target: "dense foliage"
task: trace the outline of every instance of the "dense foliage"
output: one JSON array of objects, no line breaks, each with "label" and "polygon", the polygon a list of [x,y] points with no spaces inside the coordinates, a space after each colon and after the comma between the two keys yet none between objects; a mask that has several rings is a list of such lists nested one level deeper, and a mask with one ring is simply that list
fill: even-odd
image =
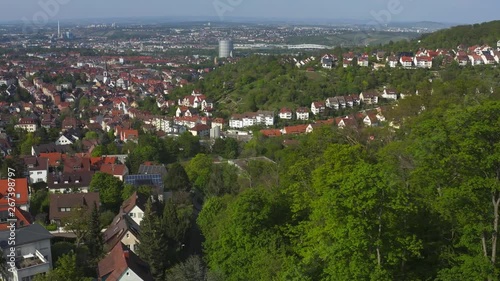
[{"label": "dense foliage", "polygon": [[[210,272],[224,276],[224,280],[499,280],[498,237],[500,199],[500,158],[499,141],[500,108],[498,80],[499,70],[494,68],[456,68],[441,70],[437,78],[416,84],[419,95],[399,101],[397,106],[384,114],[400,123],[400,128],[382,127],[362,131],[324,127],[307,136],[299,137],[297,146],[267,146],[268,150],[254,150],[254,157],[268,153],[278,162],[263,169],[251,163],[239,177],[249,176],[251,185],[236,182],[238,193],[226,192],[207,198],[197,221],[206,239],[204,243],[205,256]],[[190,163],[195,169],[186,169],[197,187],[210,179],[204,155]],[[263,145],[261,141],[244,146],[254,146]],[[269,172],[265,180],[257,175]]]}]

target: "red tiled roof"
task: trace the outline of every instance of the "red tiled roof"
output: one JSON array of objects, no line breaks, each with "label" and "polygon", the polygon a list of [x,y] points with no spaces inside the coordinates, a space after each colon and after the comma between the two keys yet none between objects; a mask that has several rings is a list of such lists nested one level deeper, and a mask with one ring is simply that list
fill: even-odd
[{"label": "red tiled roof", "polygon": [[264,129],[260,131],[264,136],[269,137],[275,137],[280,136],[282,135],[280,130],[278,129]]},{"label": "red tiled roof", "polygon": [[102,164],[100,168],[100,172],[101,172],[112,175],[121,176],[125,175],[126,171],[126,166],[123,164],[109,164],[105,163],[107,164]]},{"label": "red tiled roof", "polygon": [[99,280],[105,279],[107,281],[115,281],[120,280],[120,278],[128,268],[136,274],[144,281],[153,281],[153,279],[149,273],[149,269],[147,264],[120,242],[116,244],[108,255],[98,263]]},{"label": "red tiled roof", "polygon": [[303,125],[289,126],[284,128],[284,134],[301,134],[305,133],[307,128],[310,125],[307,124]]},{"label": "red tiled roof", "polygon": [[[0,180],[0,206],[8,206],[10,202],[14,201],[16,205],[24,205],[28,204],[29,200],[28,195],[28,183],[27,178],[18,178],[13,180],[3,179]],[[10,201],[7,198],[9,191],[9,182],[11,182],[10,186],[14,188],[16,192],[11,192],[16,194],[16,197],[14,197],[14,200]],[[19,194],[19,198],[17,198],[17,194]]]},{"label": "red tiled roof", "polygon": [[[33,219],[31,215],[27,212],[21,209],[16,206],[14,210],[14,213],[17,219],[16,226],[18,228],[29,225],[33,223]],[[0,231],[2,231],[7,230],[10,224],[6,221],[2,222],[0,222]],[[9,211],[9,207],[7,206],[4,206],[0,207],[0,213],[5,213],[8,217]],[[3,214],[2,217],[4,217]]]}]

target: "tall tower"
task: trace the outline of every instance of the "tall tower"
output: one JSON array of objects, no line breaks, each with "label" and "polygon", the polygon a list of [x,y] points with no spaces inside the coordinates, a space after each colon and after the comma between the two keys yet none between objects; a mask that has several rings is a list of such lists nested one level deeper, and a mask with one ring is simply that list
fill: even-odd
[{"label": "tall tower", "polygon": [[233,48],[233,44],[232,40],[228,39],[224,39],[226,40],[220,40],[219,43],[219,58],[224,58],[231,57],[232,55]]},{"label": "tall tower", "polygon": [[56,37],[61,38],[60,27],[60,23],[58,20],[58,36]]}]

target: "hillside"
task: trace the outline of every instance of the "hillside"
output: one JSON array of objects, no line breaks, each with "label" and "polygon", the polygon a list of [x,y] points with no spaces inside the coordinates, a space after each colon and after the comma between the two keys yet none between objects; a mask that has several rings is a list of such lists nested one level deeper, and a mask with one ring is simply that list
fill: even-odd
[{"label": "hillside", "polygon": [[480,24],[457,26],[452,28],[439,31],[425,36],[421,39],[423,44],[432,48],[454,48],[461,44],[464,44],[469,46],[479,44],[488,44],[491,46],[495,46],[498,40],[500,40],[500,21],[489,22]]},{"label": "hillside", "polygon": [[199,89],[217,104],[218,113],[221,113],[221,117],[227,117],[234,113],[241,113],[246,111],[267,110],[272,110],[276,111],[283,107],[289,107],[293,109],[304,106],[309,107],[313,101],[323,101],[330,96],[347,95],[373,89],[381,89],[385,86],[392,86],[403,92],[414,92],[417,85],[431,77],[430,73],[423,70],[411,71],[400,69],[390,69],[373,72],[368,68],[357,67],[348,69],[340,68],[333,70],[326,70],[319,68],[316,62],[309,65],[315,67],[315,71],[305,71],[309,67],[296,68],[292,59],[274,56],[254,56],[240,60],[237,64],[226,65],[209,74],[194,86],[178,89],[172,94],[174,99],[190,94],[193,89]]},{"label": "hillside", "polygon": [[381,49],[399,51],[403,49],[411,50],[415,50],[421,47],[432,49],[442,48],[449,49],[454,49],[461,44],[468,46],[487,44],[495,47],[500,39],[500,21],[493,21],[479,24],[469,25],[463,25],[441,30],[430,34],[426,34],[419,38],[411,41],[401,41],[381,47]]}]

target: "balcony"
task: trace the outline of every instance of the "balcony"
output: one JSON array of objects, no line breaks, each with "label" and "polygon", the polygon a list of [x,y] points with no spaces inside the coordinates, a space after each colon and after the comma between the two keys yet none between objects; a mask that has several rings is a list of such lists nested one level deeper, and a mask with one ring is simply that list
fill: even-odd
[{"label": "balcony", "polygon": [[28,254],[18,258],[16,261],[16,268],[18,278],[35,275],[41,273],[48,272],[50,269],[50,264],[38,250],[35,250],[35,253]]}]

